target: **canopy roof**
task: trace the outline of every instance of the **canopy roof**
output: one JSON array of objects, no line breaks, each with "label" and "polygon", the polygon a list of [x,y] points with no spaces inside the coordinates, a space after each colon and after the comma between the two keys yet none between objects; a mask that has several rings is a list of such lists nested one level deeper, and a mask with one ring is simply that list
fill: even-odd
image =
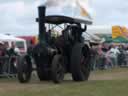
[{"label": "canopy roof", "polygon": [[[75,23],[79,23],[91,25],[92,23],[92,21],[84,19],[74,18],[66,16],[58,15],[48,15],[50,16],[46,16],[45,19],[45,23],[56,24],[68,23],[72,24]],[[36,21],[38,22],[39,20],[37,17]]]}]

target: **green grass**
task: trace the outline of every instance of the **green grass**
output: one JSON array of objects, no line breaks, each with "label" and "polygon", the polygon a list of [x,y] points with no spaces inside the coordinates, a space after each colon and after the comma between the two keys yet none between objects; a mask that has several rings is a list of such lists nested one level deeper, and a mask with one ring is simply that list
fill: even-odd
[{"label": "green grass", "polygon": [[[118,96],[127,96],[128,92],[127,89],[128,91],[128,81],[126,80],[116,81],[116,80],[114,81],[93,81],[85,82],[81,83],[67,82],[64,83],[59,85],[55,85],[50,83],[51,84],[45,84],[39,85],[41,84],[32,85],[34,84],[30,85],[24,85],[25,87],[22,86],[22,87],[19,87],[15,89],[14,87],[14,90],[12,85],[12,88],[7,88],[6,90],[6,88],[4,89],[0,88],[0,96],[115,96],[113,95]],[[16,85],[19,86],[21,85]]]},{"label": "green grass", "polygon": [[[70,80],[66,80],[61,84],[56,85],[51,82],[45,82],[33,81],[28,84],[20,84],[15,80],[9,80],[9,81],[2,79],[4,80],[0,80],[0,96],[128,96],[128,79],[126,80],[90,80],[86,82],[74,82]],[[94,73],[93,74],[95,75],[100,74],[101,76],[102,72],[104,74],[118,72],[128,72],[127,69],[113,69],[115,70],[101,71],[97,71]]]},{"label": "green grass", "polygon": [[106,74],[111,73],[124,72],[128,72],[128,68],[127,67],[125,68],[116,68],[105,70],[98,70],[94,71],[97,76],[97,74],[101,74],[105,73]]}]

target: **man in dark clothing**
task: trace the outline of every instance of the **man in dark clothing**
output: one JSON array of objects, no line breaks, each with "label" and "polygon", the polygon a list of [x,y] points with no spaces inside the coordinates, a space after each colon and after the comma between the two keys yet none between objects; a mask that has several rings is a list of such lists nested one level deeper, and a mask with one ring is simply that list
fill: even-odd
[{"label": "man in dark clothing", "polygon": [[17,49],[14,42],[12,42],[12,45],[10,49],[8,49],[7,53],[8,51],[8,55],[10,60],[9,65],[10,63],[10,72],[9,73],[13,74],[17,73],[16,64],[15,65],[16,60],[16,56],[19,56],[20,55],[19,50],[20,49]]},{"label": "man in dark clothing", "polygon": [[4,56],[5,55],[5,51],[4,44],[1,40],[0,43],[0,56]]},{"label": "man in dark clothing", "polygon": [[6,61],[6,50],[4,44],[4,42],[0,41],[0,74],[2,74],[4,70],[3,67]]}]

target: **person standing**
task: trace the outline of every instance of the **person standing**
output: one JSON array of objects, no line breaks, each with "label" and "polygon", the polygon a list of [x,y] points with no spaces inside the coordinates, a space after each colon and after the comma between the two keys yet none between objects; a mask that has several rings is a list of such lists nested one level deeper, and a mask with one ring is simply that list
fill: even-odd
[{"label": "person standing", "polygon": [[0,74],[4,73],[3,72],[3,66],[5,62],[5,58],[4,57],[6,54],[5,45],[4,47],[4,42],[0,41]]},{"label": "person standing", "polygon": [[10,54],[8,55],[14,55],[15,56],[20,55],[20,52],[19,48],[16,47],[15,42],[12,42],[11,45],[11,49],[10,47],[9,52]]},{"label": "person standing", "polygon": [[97,58],[97,54],[98,54],[96,50],[96,46],[92,46],[91,51],[91,70],[95,70],[96,69],[96,65],[97,63],[96,62]]},{"label": "person standing", "polygon": [[117,58],[118,60],[118,56],[120,53],[119,49],[115,46],[112,46],[108,52],[109,56],[113,62],[114,66],[116,66],[117,68],[118,63]]},{"label": "person standing", "polygon": [[9,57],[11,58],[10,63],[10,73],[12,74],[17,72],[16,66],[17,66],[15,62],[16,62],[16,57],[20,55],[20,50],[16,47],[15,42],[12,42],[11,44],[11,48],[9,50]]}]

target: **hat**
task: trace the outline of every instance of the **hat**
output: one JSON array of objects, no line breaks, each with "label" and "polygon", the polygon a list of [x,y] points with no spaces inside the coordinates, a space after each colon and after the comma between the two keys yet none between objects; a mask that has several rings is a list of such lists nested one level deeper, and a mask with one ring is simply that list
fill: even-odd
[{"label": "hat", "polygon": [[5,43],[2,41],[0,41],[0,44],[3,45]]}]

